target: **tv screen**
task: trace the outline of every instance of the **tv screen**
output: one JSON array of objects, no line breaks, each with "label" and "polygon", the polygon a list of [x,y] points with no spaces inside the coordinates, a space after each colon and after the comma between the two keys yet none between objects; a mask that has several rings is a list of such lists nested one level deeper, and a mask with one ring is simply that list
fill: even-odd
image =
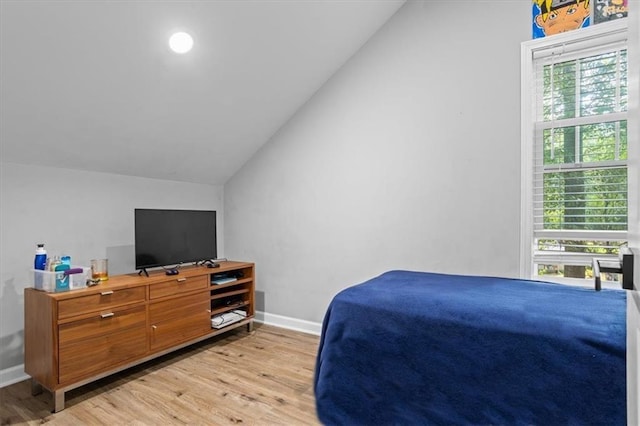
[{"label": "tv screen", "polygon": [[217,259],[216,222],[216,211],[192,210],[142,209],[135,209],[135,259],[136,269],[142,269],[167,266],[174,267],[181,264],[213,260]]}]

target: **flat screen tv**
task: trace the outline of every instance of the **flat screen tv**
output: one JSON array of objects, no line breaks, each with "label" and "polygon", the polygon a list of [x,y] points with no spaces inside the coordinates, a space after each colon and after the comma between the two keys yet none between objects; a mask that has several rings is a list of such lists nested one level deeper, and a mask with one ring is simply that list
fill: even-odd
[{"label": "flat screen tv", "polygon": [[184,263],[213,262],[217,257],[216,216],[216,211],[198,210],[139,209],[135,209],[135,268],[145,272],[147,268],[162,267],[170,267],[174,268]]}]

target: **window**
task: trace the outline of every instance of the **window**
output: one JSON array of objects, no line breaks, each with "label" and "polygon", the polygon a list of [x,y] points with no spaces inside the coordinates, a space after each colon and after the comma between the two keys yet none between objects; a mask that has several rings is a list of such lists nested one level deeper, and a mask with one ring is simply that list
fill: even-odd
[{"label": "window", "polygon": [[522,276],[563,281],[567,278],[588,279],[592,278],[591,261],[593,257],[618,257],[619,246],[626,243],[628,210],[627,193],[627,75],[626,21],[622,20],[555,36],[523,43],[522,110],[523,147],[522,254]]}]

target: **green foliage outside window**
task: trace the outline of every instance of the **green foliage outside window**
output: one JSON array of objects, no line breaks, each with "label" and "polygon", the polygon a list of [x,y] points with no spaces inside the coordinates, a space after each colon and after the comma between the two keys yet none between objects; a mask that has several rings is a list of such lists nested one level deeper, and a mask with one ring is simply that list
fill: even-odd
[{"label": "green foliage outside window", "polygon": [[[544,86],[542,119],[553,124],[542,133],[543,165],[542,223],[545,230],[571,230],[626,231],[628,211],[627,198],[627,120],[613,120],[606,115],[627,111],[627,55],[625,50],[545,66],[543,72]],[[544,251],[550,250],[600,254],[617,254],[617,247],[620,242],[551,240],[538,240],[538,249]],[[573,270],[569,267],[560,268],[556,265],[539,265],[538,274],[560,274],[585,278],[590,269],[583,266]],[[602,121],[590,120],[588,124],[575,124],[575,118],[602,116]]]}]

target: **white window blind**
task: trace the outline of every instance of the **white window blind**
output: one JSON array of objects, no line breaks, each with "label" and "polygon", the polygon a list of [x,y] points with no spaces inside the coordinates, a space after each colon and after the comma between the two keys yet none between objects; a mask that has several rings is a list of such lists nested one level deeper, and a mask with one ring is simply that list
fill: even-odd
[{"label": "white window blind", "polygon": [[533,72],[532,76],[533,126],[531,209],[533,275],[548,275],[578,278],[589,278],[592,257],[617,256],[619,246],[627,241],[627,56],[625,31],[598,37],[571,40],[535,51],[532,57]]}]

